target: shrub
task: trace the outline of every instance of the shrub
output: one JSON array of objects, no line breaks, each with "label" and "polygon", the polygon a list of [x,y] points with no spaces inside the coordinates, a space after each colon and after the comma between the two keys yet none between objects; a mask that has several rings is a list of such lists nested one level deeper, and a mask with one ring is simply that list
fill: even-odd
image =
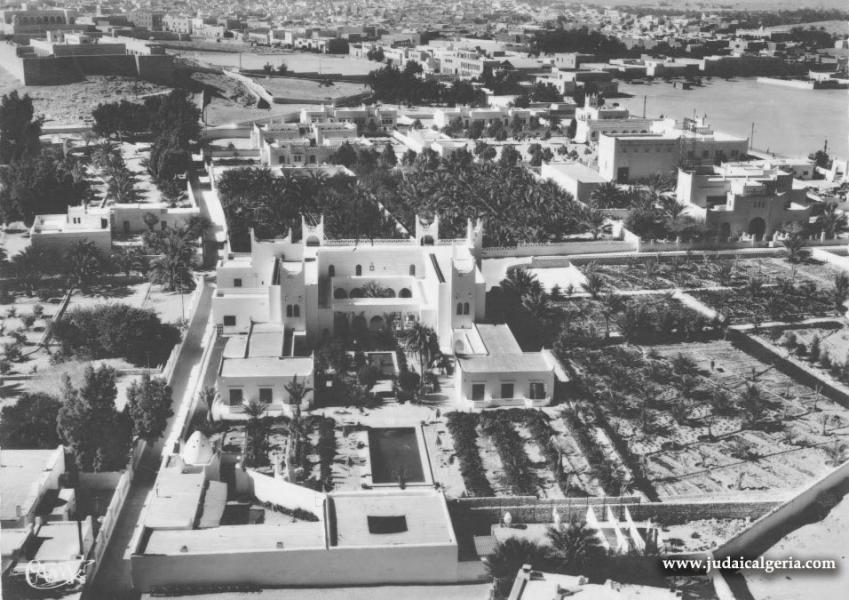
[{"label": "shrub", "polygon": [[24,392],[15,403],[4,407],[0,421],[0,446],[7,448],[36,449],[54,449],[61,443],[56,428],[57,417],[61,404],[59,400],[47,394],[41,393],[30,394]]},{"label": "shrub", "polygon": [[60,343],[63,353],[91,359],[114,358],[124,358],[135,365],[155,366],[166,361],[172,348],[180,339],[179,330],[172,325],[162,323],[157,315],[151,310],[138,309],[125,304],[105,304],[86,309],[77,309],[69,313],[62,319],[54,323],[53,336]]}]

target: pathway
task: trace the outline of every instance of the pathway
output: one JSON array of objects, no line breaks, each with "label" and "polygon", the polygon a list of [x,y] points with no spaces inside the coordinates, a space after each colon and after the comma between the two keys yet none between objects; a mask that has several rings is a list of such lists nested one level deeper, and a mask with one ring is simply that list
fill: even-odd
[{"label": "pathway", "polygon": [[[116,525],[102,563],[92,584],[84,595],[84,600],[99,600],[105,598],[137,598],[132,589],[128,547],[136,532],[140,515],[148,494],[153,487],[160,465],[164,439],[168,439],[175,420],[173,416],[169,421],[164,434],[156,443],[146,448],[137,468],[135,477]],[[202,343],[211,309],[212,285],[207,282],[187,333],[186,340],[171,380],[172,394],[175,401],[173,408],[175,416],[183,403],[192,401],[204,351]]]}]

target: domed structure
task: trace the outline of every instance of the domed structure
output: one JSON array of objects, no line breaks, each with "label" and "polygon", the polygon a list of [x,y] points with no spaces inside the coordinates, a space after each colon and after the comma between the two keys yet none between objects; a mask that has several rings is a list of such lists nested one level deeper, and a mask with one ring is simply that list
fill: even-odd
[{"label": "domed structure", "polygon": [[214,453],[212,444],[206,436],[201,431],[195,431],[184,444],[181,454],[182,461],[188,465],[206,465],[212,460]]}]

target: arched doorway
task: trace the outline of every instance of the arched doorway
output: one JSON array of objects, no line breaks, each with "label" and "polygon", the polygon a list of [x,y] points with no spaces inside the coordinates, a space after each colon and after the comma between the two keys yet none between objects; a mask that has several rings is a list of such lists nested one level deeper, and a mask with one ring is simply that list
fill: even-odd
[{"label": "arched doorway", "polygon": [[370,319],[369,324],[369,329],[372,331],[380,331],[384,329],[385,325],[385,319],[381,316],[375,316]]},{"label": "arched doorway", "polygon": [[762,240],[766,229],[766,225],[764,220],[760,217],[756,217],[750,221],[748,228],[748,233],[754,236],[755,240],[760,241]]},{"label": "arched doorway", "polygon": [[421,245],[426,246],[430,246],[434,245],[434,239],[431,235],[426,235],[421,238]]}]

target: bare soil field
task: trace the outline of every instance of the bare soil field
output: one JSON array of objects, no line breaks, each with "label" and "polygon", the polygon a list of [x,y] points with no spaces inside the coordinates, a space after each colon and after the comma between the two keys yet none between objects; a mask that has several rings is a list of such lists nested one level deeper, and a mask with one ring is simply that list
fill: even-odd
[{"label": "bare soil field", "polygon": [[329,102],[338,99],[356,95],[370,91],[366,86],[343,82],[335,82],[331,85],[324,85],[315,80],[297,78],[274,76],[259,76],[252,78],[255,82],[263,87],[276,98],[286,99],[291,98],[302,100],[319,102]]},{"label": "bare soil field", "polygon": [[48,86],[22,86],[19,81],[6,71],[0,68],[0,95],[16,90],[21,94],[29,94],[33,99],[36,113],[45,116],[45,125],[79,124],[91,118],[91,112],[100,103],[116,102],[121,100],[138,101],[139,96],[167,91],[171,88],[146,81],[118,76],[90,76],[84,81],[64,85]]},{"label": "bare soil field", "polygon": [[648,476],[662,497],[689,496],[737,491],[742,493],[798,489],[832,468],[837,457],[829,453],[831,448],[842,447],[849,438],[849,410],[724,341],[652,347],[662,356],[673,358],[682,355],[694,361],[704,378],[701,385],[721,389],[732,397],[746,394],[747,386],[754,385],[767,407],[760,421],[772,420],[778,426],[754,429],[745,422],[742,409],[725,416],[717,415],[704,403],[696,402],[682,423],[668,415],[659,417],[662,432],[650,436],[640,433],[640,423],[632,419],[613,417],[614,424],[633,452],[644,460]]}]

